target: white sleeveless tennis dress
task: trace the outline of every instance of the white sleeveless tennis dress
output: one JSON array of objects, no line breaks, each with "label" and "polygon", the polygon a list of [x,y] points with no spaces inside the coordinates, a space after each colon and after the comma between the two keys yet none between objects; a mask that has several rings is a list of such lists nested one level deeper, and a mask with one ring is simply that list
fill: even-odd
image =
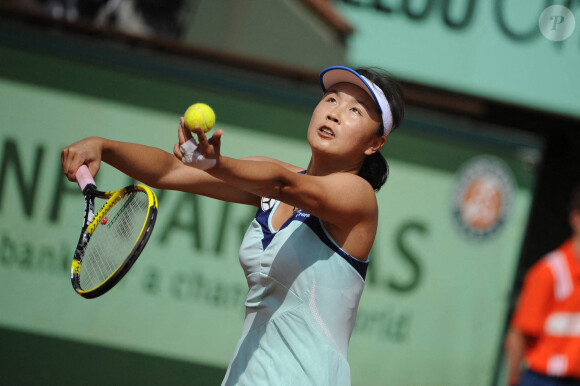
[{"label": "white sleeveless tennis dress", "polygon": [[319,219],[301,210],[296,211],[277,232],[273,230],[271,218],[279,205],[278,201],[263,199],[262,204],[245,235],[240,250],[240,261],[247,279],[249,290],[246,301],[246,316],[242,334],[222,385],[266,385],[270,386],[299,385],[350,385],[350,370],[347,360],[347,350],[363,288],[368,262],[359,261],[340,249],[329,235]]}]

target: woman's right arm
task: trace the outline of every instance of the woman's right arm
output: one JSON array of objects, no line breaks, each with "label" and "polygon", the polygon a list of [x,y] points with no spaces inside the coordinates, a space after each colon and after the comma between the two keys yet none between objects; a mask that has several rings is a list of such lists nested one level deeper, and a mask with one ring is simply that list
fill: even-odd
[{"label": "woman's right arm", "polygon": [[201,170],[185,165],[174,155],[157,148],[138,144],[115,141],[98,137],[90,137],[72,144],[61,151],[61,159],[64,173],[70,181],[76,181],[75,173],[83,163],[87,165],[94,177],[98,172],[101,161],[105,162],[138,181],[155,188],[175,190],[197,194],[225,201],[246,204],[255,206],[259,204],[259,198],[255,195],[231,186]]}]

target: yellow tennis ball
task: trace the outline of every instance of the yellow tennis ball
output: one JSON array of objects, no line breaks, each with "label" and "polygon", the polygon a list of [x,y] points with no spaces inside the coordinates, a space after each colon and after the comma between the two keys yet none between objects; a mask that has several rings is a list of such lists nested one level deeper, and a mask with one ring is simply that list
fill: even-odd
[{"label": "yellow tennis ball", "polygon": [[188,130],[193,131],[195,127],[199,126],[205,133],[209,131],[213,128],[216,119],[215,114],[211,107],[206,104],[202,103],[197,103],[190,106],[186,111],[184,115],[184,120],[185,126]]}]

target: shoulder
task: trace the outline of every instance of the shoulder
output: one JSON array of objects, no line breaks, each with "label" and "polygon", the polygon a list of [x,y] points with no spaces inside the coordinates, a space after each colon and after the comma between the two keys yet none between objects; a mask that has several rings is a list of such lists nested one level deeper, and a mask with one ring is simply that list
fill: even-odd
[{"label": "shoulder", "polygon": [[315,204],[321,212],[319,217],[344,229],[350,230],[355,226],[365,225],[373,227],[376,225],[378,214],[378,207],[376,195],[370,184],[366,180],[355,174],[342,172],[319,177],[311,177],[319,180],[316,185],[320,201]]},{"label": "shoulder", "polygon": [[325,185],[327,189],[331,187],[330,191],[332,197],[326,205],[320,205],[322,209],[320,217],[325,227],[335,242],[351,256],[359,260],[366,261],[375,238],[378,224],[378,207],[375,192],[367,181],[357,175],[345,173],[337,173],[326,177]]},{"label": "shoulder", "polygon": [[533,264],[529,269],[526,275],[526,281],[535,281],[541,279],[547,280],[553,277],[551,265],[553,265],[553,254],[548,254]]},{"label": "shoulder", "polygon": [[557,276],[557,272],[561,270],[560,262],[558,260],[558,256],[555,252],[551,252],[534,263],[528,270],[524,278],[524,288],[528,291],[535,291],[541,288],[552,288]]},{"label": "shoulder", "polygon": [[348,173],[336,173],[323,177],[326,183],[335,188],[335,192],[341,199],[356,200],[361,204],[375,206],[377,201],[375,192],[369,182],[356,174]]}]

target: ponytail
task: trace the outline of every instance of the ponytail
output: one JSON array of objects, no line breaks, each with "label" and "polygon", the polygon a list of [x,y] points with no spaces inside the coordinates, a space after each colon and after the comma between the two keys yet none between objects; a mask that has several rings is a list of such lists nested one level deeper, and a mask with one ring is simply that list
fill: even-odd
[{"label": "ponytail", "polygon": [[382,186],[386,181],[388,177],[389,172],[389,168],[388,164],[386,160],[381,153],[378,151],[366,157],[361,167],[358,172],[358,175],[363,178],[370,183],[374,191],[378,192]]}]

